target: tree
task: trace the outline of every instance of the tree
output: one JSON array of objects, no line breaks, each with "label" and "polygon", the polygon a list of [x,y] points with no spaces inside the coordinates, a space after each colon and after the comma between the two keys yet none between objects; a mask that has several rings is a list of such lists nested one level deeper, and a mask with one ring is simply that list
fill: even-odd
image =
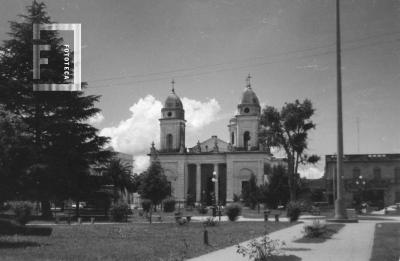
[{"label": "tree", "polygon": [[260,195],[259,191],[259,187],[257,185],[257,180],[255,175],[253,174],[251,174],[250,178],[247,185],[243,188],[242,195],[243,200],[247,206],[248,205],[251,209],[254,209],[259,201]]},{"label": "tree", "polygon": [[[27,15],[20,15],[21,19],[17,22],[10,22],[11,30],[9,34],[11,39],[5,41],[1,47],[0,68],[0,104],[4,105],[5,110],[14,112],[25,126],[23,134],[30,138],[28,144],[33,152],[34,157],[30,160],[34,163],[30,169],[25,184],[29,189],[24,193],[32,199],[42,201],[42,214],[49,215],[50,199],[64,199],[71,198],[76,201],[78,207],[80,200],[98,188],[100,184],[90,175],[90,167],[101,162],[105,162],[111,156],[110,152],[103,150],[102,147],[108,142],[108,138],[97,136],[98,130],[85,121],[100,111],[94,104],[99,101],[100,96],[90,95],[85,96],[83,92],[33,92],[32,58],[33,36],[32,28],[34,23],[53,23],[47,14],[45,4],[34,1],[31,6],[27,6]],[[40,38],[51,46],[50,51],[45,52],[40,56],[49,58],[49,65],[43,65],[41,72],[41,80],[53,83],[63,83],[64,56],[62,47],[63,39],[54,31],[43,31]],[[83,83],[83,89],[87,85]],[[76,214],[79,215],[79,207]]]},{"label": "tree", "polygon": [[132,191],[133,182],[133,178],[131,175],[132,170],[132,166],[128,164],[121,161],[121,159],[113,158],[107,165],[105,172],[106,184],[113,184],[114,196],[114,203],[119,199],[118,190],[121,194],[125,194],[127,190],[128,191]]},{"label": "tree", "polygon": [[32,152],[26,144],[30,138],[23,135],[23,130],[25,127],[18,117],[10,112],[4,110],[3,106],[0,105],[0,181],[0,203],[6,200],[15,199],[20,199],[26,188],[23,184],[27,174],[28,168],[32,162],[30,162]]},{"label": "tree", "polygon": [[164,172],[159,161],[153,161],[149,167],[146,172],[143,172],[140,184],[139,193],[143,198],[151,200],[153,205],[161,204],[159,203],[168,196],[170,192],[170,185]]},{"label": "tree", "polygon": [[319,160],[319,156],[315,155],[306,155],[308,134],[310,130],[314,129],[315,125],[311,119],[311,118],[315,111],[310,100],[306,99],[302,102],[297,101],[296,99],[294,103],[286,103],[280,111],[271,106],[266,106],[263,110],[260,121],[261,128],[260,133],[260,142],[269,147],[275,147],[283,149],[286,154],[288,165],[288,182],[290,194],[290,200],[296,200],[296,176],[298,172],[298,164],[315,163]]},{"label": "tree", "polygon": [[289,199],[288,174],[285,165],[276,165],[271,168],[268,174],[268,182],[260,186],[261,201],[271,208],[276,208],[280,205],[286,205]]}]

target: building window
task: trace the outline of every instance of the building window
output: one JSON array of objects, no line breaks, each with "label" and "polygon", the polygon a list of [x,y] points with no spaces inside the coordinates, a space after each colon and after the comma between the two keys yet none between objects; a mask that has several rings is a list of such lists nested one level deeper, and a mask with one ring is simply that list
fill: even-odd
[{"label": "building window", "polygon": [[249,140],[250,140],[250,134],[247,130],[246,133],[245,131],[243,136],[244,144],[244,148],[247,149]]},{"label": "building window", "polygon": [[361,172],[359,168],[358,169],[357,167],[353,169],[353,179],[357,179],[361,176]]},{"label": "building window", "polygon": [[375,169],[374,167],[373,174],[374,179],[378,180],[381,179],[381,169],[378,167],[376,167]]},{"label": "building window", "polygon": [[245,113],[249,113],[250,109],[246,107],[244,110]]},{"label": "building window", "polygon": [[168,112],[167,115],[169,117],[173,116],[172,115],[172,112]]},{"label": "building window", "polygon": [[233,146],[234,142],[234,132],[232,132],[231,135],[231,143]]},{"label": "building window", "polygon": [[395,184],[399,184],[400,182],[400,167],[396,167],[394,171],[395,178],[394,176],[394,178]]},{"label": "building window", "polygon": [[173,138],[172,134],[167,134],[166,139],[166,144],[167,150],[172,150],[173,146]]}]

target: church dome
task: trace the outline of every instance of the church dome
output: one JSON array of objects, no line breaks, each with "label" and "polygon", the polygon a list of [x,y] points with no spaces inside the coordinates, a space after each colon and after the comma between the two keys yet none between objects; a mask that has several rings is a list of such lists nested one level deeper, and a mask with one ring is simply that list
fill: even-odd
[{"label": "church dome", "polygon": [[183,105],[180,99],[175,93],[174,89],[173,88],[171,93],[170,93],[165,101],[164,106],[164,108],[169,109],[183,109]]},{"label": "church dome", "polygon": [[260,104],[257,96],[251,87],[250,80],[251,76],[249,74],[246,80],[246,87],[244,91],[243,92],[240,103],[238,105],[238,111],[239,115],[260,115]]},{"label": "church dome", "polygon": [[251,88],[249,85],[244,91],[242,95],[241,102],[240,102],[241,104],[252,105],[260,105],[259,102],[258,98],[255,93]]}]

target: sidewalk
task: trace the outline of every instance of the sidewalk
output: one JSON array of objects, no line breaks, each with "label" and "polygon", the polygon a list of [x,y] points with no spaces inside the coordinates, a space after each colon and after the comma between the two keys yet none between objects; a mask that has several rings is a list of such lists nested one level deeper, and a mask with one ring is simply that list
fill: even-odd
[{"label": "sidewalk", "polygon": [[[286,245],[284,253],[287,255],[293,255],[298,257],[305,261],[365,261],[369,260],[372,250],[375,227],[375,223],[386,222],[384,221],[361,221],[358,223],[349,223],[330,239],[322,243],[294,243],[293,241],[303,236],[302,232],[304,224],[300,224],[281,230],[274,232],[269,235],[271,239],[279,239],[285,241]],[[232,246],[189,260],[196,261],[211,261],[213,260],[246,261],[250,260],[236,253],[236,246]],[[245,242],[240,244],[247,244]]]}]

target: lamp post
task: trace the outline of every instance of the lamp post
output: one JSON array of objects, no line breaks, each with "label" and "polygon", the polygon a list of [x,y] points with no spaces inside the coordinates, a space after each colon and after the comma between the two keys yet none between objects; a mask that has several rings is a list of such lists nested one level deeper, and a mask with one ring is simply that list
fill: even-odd
[{"label": "lamp post", "polygon": [[366,185],[366,181],[361,174],[356,180],[355,183],[357,186],[358,192],[359,194],[360,206],[363,206],[363,193]]},{"label": "lamp post", "polygon": [[214,199],[215,197],[214,205],[214,209],[216,210],[218,205],[218,209],[219,221],[221,220],[221,216],[219,202],[219,194],[218,183],[218,179],[216,170],[214,170],[213,173],[212,181],[214,184]]}]

